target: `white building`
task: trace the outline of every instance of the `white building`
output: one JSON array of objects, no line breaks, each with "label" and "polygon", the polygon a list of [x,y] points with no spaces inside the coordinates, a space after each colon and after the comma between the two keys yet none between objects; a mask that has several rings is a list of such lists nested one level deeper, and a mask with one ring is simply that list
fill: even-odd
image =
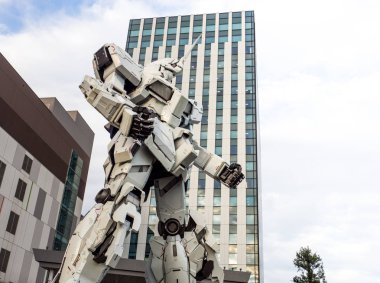
[{"label": "white building", "polygon": [[[205,212],[205,216],[209,221],[209,227],[220,242],[220,264],[227,269],[250,271],[252,274],[250,282],[262,282],[262,269],[260,216],[261,212],[259,177],[259,159],[257,118],[254,16],[253,11],[235,12],[138,19],[130,20],[126,50],[138,62],[143,65],[164,57],[182,57],[190,48],[193,41],[202,34],[201,41],[195,48],[186,62],[183,74],[176,77],[176,84],[184,93],[203,104],[204,110],[202,123],[194,128],[195,138],[201,145],[221,156],[229,162],[236,162],[242,165],[246,178],[237,190],[231,190],[193,168],[188,191],[189,199],[188,206]],[[142,259],[149,254],[148,238],[153,234],[147,227],[156,222],[154,194],[150,194],[150,201],[141,209],[143,224],[138,234],[132,234],[129,254],[130,258]]]}]

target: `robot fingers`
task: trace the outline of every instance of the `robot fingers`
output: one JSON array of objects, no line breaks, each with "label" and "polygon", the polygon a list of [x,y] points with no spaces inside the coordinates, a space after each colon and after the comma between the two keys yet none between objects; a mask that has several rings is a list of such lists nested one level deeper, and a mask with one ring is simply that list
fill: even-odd
[{"label": "robot fingers", "polygon": [[233,163],[223,170],[220,176],[221,181],[231,188],[236,188],[245,178],[244,174],[242,173],[242,169],[241,165],[236,163]]},{"label": "robot fingers", "polygon": [[145,140],[153,131],[154,127],[154,118],[151,118],[149,113],[141,112],[138,115],[134,116],[130,132],[130,136],[141,141],[141,142]]}]

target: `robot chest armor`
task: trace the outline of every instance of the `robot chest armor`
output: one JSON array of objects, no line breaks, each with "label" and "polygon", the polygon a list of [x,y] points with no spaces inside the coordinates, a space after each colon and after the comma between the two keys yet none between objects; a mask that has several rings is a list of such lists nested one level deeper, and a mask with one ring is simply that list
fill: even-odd
[{"label": "robot chest armor", "polygon": [[160,80],[156,80],[156,81],[150,84],[146,84],[138,89],[133,93],[131,95],[131,101],[138,105],[144,106],[149,108],[155,111],[158,115],[161,121],[165,122],[173,128],[175,128],[179,126],[181,122],[181,118],[189,104],[190,103],[187,97],[186,97],[177,89],[173,86],[166,83]]}]

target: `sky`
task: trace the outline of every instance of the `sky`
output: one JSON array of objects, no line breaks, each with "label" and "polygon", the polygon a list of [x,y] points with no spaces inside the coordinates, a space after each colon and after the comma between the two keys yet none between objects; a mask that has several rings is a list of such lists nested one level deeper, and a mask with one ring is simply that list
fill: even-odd
[{"label": "sky", "polygon": [[296,271],[292,263],[296,252],[302,246],[308,246],[322,257],[328,282],[363,283],[378,283],[380,276],[378,257],[380,253],[380,147],[380,0],[287,0],[208,0],[179,1],[175,0],[112,0],[54,1],[0,0],[0,51],[40,97],[56,96],[67,110],[78,109],[96,134],[83,209],[85,213],[92,205],[95,194],[101,188],[103,181],[102,165],[105,158],[108,137],[103,128],[105,120],[85,102],[78,86],[85,74],[92,75],[91,57],[103,43],[112,42],[125,47],[129,19],[134,18],[246,10],[255,10],[258,91],[261,147],[261,172],[264,278],[266,283],[290,282]]}]

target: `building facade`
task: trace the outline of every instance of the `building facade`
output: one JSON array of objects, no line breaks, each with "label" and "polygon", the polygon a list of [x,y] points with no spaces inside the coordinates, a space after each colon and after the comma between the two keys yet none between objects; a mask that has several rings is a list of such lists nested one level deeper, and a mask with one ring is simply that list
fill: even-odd
[{"label": "building facade", "polygon": [[64,249],[71,234],[80,218],[94,135],[92,131],[77,111],[66,111],[56,98],[49,98],[39,99],[1,54],[0,55],[0,167],[0,282],[11,282],[26,283],[43,282],[47,272],[42,269],[34,259],[32,249]]},{"label": "building facade", "polygon": [[[188,207],[204,213],[210,230],[220,243],[220,265],[227,269],[249,271],[253,274],[249,282],[263,282],[261,274],[262,266],[261,248],[260,209],[259,162],[256,91],[256,76],[254,11],[235,12],[138,19],[130,20],[126,50],[136,61],[143,65],[165,57],[179,58],[187,54],[193,42],[201,35],[201,39],[192,51],[186,62],[182,75],[176,77],[175,84],[185,95],[202,103],[204,111],[201,124],[194,126],[194,138],[204,147],[223,157],[228,162],[236,162],[242,165],[246,178],[236,190],[231,190],[193,167],[188,192]],[[148,239],[153,235],[151,229],[157,221],[154,194],[150,193],[148,202],[141,209],[143,224],[139,233],[130,235],[129,257],[139,259],[147,257],[149,253]]]}]

